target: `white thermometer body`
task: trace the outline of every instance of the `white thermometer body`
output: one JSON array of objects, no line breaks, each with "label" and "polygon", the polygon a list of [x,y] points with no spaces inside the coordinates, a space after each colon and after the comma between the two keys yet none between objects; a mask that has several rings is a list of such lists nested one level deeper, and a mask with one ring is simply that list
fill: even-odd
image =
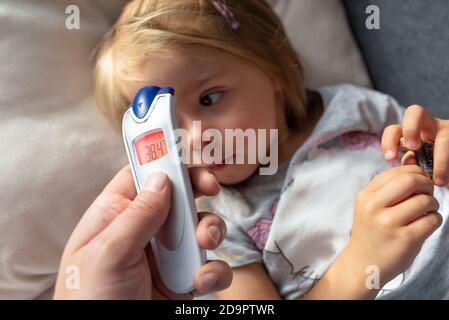
[{"label": "white thermometer body", "polygon": [[162,88],[150,86],[140,89],[136,95],[133,103],[124,115],[122,128],[124,141],[136,188],[139,191],[152,171],[164,171],[168,176],[172,185],[171,208],[166,221],[157,235],[151,242],[153,251],[162,280],[168,289],[176,293],[188,293],[194,289],[193,282],[194,273],[206,262],[205,251],[200,248],[195,237],[198,218],[188,171],[185,164],[181,161],[174,132],[178,127],[176,116],[174,90],[169,87]]}]

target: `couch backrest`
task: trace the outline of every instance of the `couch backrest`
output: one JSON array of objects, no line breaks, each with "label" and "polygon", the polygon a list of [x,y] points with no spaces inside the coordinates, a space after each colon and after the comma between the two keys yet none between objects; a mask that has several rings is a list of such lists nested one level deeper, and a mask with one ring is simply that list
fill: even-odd
[{"label": "couch backrest", "polygon": [[[417,0],[409,1],[375,0],[345,0],[345,5],[348,17],[366,63],[375,88],[393,96],[403,105],[420,104],[439,117],[449,118],[449,4],[447,0]],[[376,5],[379,9],[380,29],[368,30],[365,25],[366,18],[370,15],[364,12],[369,5]]]}]

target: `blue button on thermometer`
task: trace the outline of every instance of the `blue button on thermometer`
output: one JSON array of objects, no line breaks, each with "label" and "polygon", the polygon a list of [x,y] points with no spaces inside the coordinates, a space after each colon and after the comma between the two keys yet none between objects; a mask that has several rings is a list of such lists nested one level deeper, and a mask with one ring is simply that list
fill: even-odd
[{"label": "blue button on thermometer", "polygon": [[172,185],[172,197],[171,210],[164,225],[151,243],[161,278],[168,289],[176,293],[186,293],[194,290],[193,281],[194,274],[206,260],[205,251],[200,248],[195,237],[198,218],[188,171],[185,165],[181,160],[178,151],[175,131],[178,127],[176,116],[174,90],[169,87],[161,88],[153,86],[141,88],[136,95],[133,103],[124,115],[122,128],[124,141],[136,188],[138,192],[152,171],[164,171],[168,176]]}]

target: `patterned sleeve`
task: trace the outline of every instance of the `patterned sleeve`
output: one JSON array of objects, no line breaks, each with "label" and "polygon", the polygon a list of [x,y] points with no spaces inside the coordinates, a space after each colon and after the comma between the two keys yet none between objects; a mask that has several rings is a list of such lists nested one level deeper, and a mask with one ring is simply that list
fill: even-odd
[{"label": "patterned sleeve", "polygon": [[250,235],[249,227],[254,219],[247,204],[237,191],[222,187],[220,194],[213,197],[202,197],[197,202],[198,211],[210,211],[220,216],[225,221],[227,229],[226,236],[221,245],[215,250],[207,250],[207,256],[208,260],[225,260],[231,267],[235,267],[247,265],[256,262],[262,263],[262,251],[258,249],[256,243]]}]

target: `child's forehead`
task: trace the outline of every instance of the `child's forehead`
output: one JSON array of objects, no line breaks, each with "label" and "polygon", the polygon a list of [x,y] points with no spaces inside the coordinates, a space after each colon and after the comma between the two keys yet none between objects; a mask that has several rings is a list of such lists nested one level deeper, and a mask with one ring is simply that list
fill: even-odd
[{"label": "child's forehead", "polygon": [[139,68],[138,72],[140,76],[152,83],[159,83],[162,85],[170,85],[166,82],[180,81],[178,82],[204,82],[209,79],[220,76],[225,76],[226,74],[235,73],[237,69],[241,68],[241,61],[233,55],[224,53],[214,49],[198,49],[192,48],[177,51],[173,50],[166,54],[158,54],[148,57],[141,68]]},{"label": "child's forehead", "polygon": [[205,80],[225,73],[228,68],[226,65],[216,60],[209,60],[200,59],[197,57],[173,56],[169,58],[165,57],[161,58],[149,58],[145,64],[145,67],[142,69],[144,78],[151,80],[156,83],[171,81],[186,82],[184,81],[193,82],[201,82]]},{"label": "child's forehead", "polygon": [[193,92],[207,83],[218,78],[223,78],[230,74],[234,74],[235,63],[228,63],[219,57],[226,55],[207,55],[204,51],[197,55],[192,51],[183,50],[178,52],[172,52],[162,55],[155,55],[147,58],[142,66],[135,71],[137,74],[131,78],[140,79],[139,81],[129,83],[129,91],[127,95],[131,97],[141,87],[146,85],[169,86],[184,92],[189,91]]},{"label": "child's forehead", "polygon": [[196,73],[200,73],[206,70],[212,68],[218,68],[223,64],[220,64],[219,60],[211,58],[206,56],[202,57],[184,53],[180,52],[181,53],[173,53],[169,55],[157,55],[147,58],[145,62],[145,68],[152,70],[158,70],[162,73],[167,73],[178,72],[181,70],[186,70],[190,69],[199,71]]},{"label": "child's forehead", "polygon": [[210,68],[219,69],[230,64],[234,64],[237,58],[233,55],[225,53],[213,48],[190,46],[192,47],[174,49],[160,54],[154,54],[147,58],[145,64],[153,67],[155,66],[159,66],[163,69],[171,70],[181,67],[201,70]]}]

